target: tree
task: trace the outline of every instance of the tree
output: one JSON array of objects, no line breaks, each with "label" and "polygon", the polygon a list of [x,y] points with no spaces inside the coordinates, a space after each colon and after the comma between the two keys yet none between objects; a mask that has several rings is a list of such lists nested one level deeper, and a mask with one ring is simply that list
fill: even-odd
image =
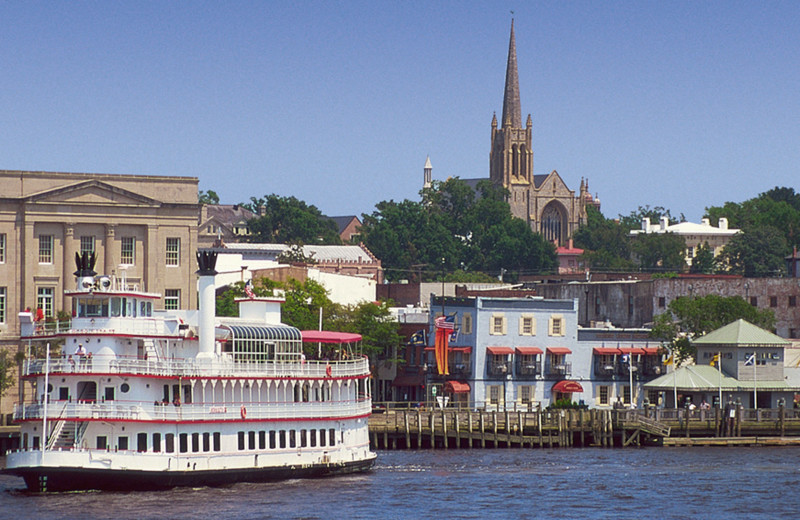
[{"label": "tree", "polygon": [[397,361],[398,348],[401,344],[402,339],[399,333],[399,322],[391,315],[389,302],[384,301],[380,302],[363,302],[356,305],[336,306],[330,322],[331,328],[345,332],[352,332],[362,335],[362,350],[373,360],[386,360]]},{"label": "tree", "polygon": [[[272,194],[261,198],[251,197],[251,203],[241,205],[258,215],[247,223],[251,234],[249,238],[250,242],[267,243],[342,244],[336,225],[331,219],[325,216],[313,205],[309,205],[293,196],[285,197]],[[263,209],[263,215],[259,212]]]},{"label": "tree", "polygon": [[219,197],[216,192],[211,190],[205,191],[200,190],[199,195],[199,204],[204,204],[219,205]]},{"label": "tree", "polygon": [[682,271],[686,266],[684,253],[686,248],[685,239],[679,235],[671,233],[639,233],[633,240],[631,248],[637,259],[640,269],[646,270],[669,271]]},{"label": "tree", "polygon": [[717,269],[717,263],[714,254],[707,241],[697,247],[690,269],[690,273],[707,274],[711,274]]},{"label": "tree", "polygon": [[774,330],[775,322],[775,315],[770,309],[760,310],[751,305],[739,296],[724,297],[713,294],[701,297],[680,297],[670,302],[666,312],[656,316],[650,335],[675,353],[675,361],[679,362],[694,357],[696,353],[695,348],[691,345],[690,340],[708,333],[738,319],[743,319],[755,325],[770,331]]},{"label": "tree", "polygon": [[[673,218],[670,213],[670,210],[660,206],[656,206],[651,209],[649,205],[639,206],[637,210],[632,212],[627,216],[619,215],[620,225],[629,231],[635,229],[641,229],[642,222],[644,218],[648,218],[651,224],[659,223],[662,216],[667,217],[670,225],[677,223],[678,219]],[[685,216],[681,214],[679,220],[685,222]]]},{"label": "tree", "polygon": [[746,277],[768,277],[780,275],[785,271],[784,257],[787,250],[785,237],[776,229],[769,226],[753,228],[749,231],[744,231],[733,236],[722,252],[720,256],[730,273],[742,275]]},{"label": "tree", "polygon": [[574,233],[574,241],[576,246],[585,250],[582,259],[586,266],[596,270],[632,270],[635,266],[631,260],[630,241],[627,228],[612,220],[605,218],[600,211],[590,205],[587,209],[587,223]]},{"label": "tree", "polygon": [[2,401],[2,397],[5,392],[15,384],[14,373],[18,366],[18,360],[7,349],[0,349],[0,404]]},{"label": "tree", "polygon": [[325,322],[325,316],[329,317],[332,313],[334,304],[329,298],[327,290],[318,282],[311,279],[301,282],[295,279],[290,279],[284,284],[285,292],[285,301],[282,305],[281,313],[283,322],[302,330],[317,330],[319,326],[319,313],[321,307],[323,312],[323,330],[331,324]]}]

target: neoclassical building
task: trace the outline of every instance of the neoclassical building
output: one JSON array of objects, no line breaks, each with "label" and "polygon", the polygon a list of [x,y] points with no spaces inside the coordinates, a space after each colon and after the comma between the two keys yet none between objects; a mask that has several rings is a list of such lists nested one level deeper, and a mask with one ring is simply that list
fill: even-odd
[{"label": "neoclassical building", "polygon": [[19,171],[0,170],[0,179],[3,189],[0,199],[0,346],[17,346],[19,338],[17,313],[27,308],[40,308],[46,317],[54,316],[60,311],[71,312],[72,299],[64,295],[64,289],[74,289],[75,254],[85,252],[96,253],[95,272],[126,278],[127,282],[163,296],[159,306],[179,308],[196,308],[195,252],[198,246],[198,178],[180,177]]},{"label": "neoclassical building", "polygon": [[586,222],[586,205],[594,205],[599,208],[599,199],[595,200],[589,193],[588,182],[582,178],[578,194],[569,188],[555,169],[548,174],[534,175],[532,137],[532,120],[529,113],[523,127],[522,119],[514,26],[512,19],[506,74],[502,116],[499,126],[495,114],[491,123],[491,147],[489,160],[490,180],[495,184],[508,189],[508,200],[513,215],[528,222],[533,230],[540,233],[548,240],[559,245],[565,245],[578,227]]}]

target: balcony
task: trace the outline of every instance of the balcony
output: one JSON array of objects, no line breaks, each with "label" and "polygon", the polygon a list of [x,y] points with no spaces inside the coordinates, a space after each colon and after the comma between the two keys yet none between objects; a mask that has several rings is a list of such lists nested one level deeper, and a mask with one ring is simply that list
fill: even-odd
[{"label": "balcony", "polygon": [[547,376],[552,377],[567,377],[571,376],[571,363],[564,362],[559,364],[549,364],[547,371]]},{"label": "balcony", "polygon": [[516,376],[521,379],[532,379],[541,374],[541,362],[531,362],[533,363],[519,364],[517,367],[516,372]]},{"label": "balcony", "polygon": [[493,378],[499,379],[504,378],[511,373],[509,363],[500,363],[490,364],[488,368],[488,377]]},{"label": "balcony", "polygon": [[613,379],[616,372],[616,367],[612,364],[608,364],[596,363],[594,368],[594,372],[595,378],[605,380],[609,380]]}]

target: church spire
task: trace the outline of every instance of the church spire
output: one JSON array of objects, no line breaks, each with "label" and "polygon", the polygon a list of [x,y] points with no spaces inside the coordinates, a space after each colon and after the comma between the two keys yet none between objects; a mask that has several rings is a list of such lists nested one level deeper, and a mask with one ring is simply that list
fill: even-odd
[{"label": "church spire", "polygon": [[506,74],[502,117],[501,121],[501,125],[505,128],[510,119],[510,128],[522,128],[518,71],[517,67],[516,48],[514,29],[514,20],[512,19]]}]

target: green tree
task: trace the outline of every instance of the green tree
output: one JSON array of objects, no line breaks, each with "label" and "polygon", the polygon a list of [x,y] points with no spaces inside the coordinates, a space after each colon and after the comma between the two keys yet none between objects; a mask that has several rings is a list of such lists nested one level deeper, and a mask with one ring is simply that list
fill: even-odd
[{"label": "green tree", "polygon": [[753,228],[749,231],[744,231],[733,236],[720,255],[721,260],[727,267],[728,272],[742,275],[746,277],[766,277],[779,276],[785,272],[785,264],[784,259],[787,249],[785,236],[776,229],[769,226]]},{"label": "green tree", "polygon": [[[245,287],[245,282],[239,281],[229,285],[225,290],[217,292],[215,310],[217,316],[227,316],[234,317],[238,316],[238,306],[234,300],[238,298],[243,298],[246,296]],[[258,278],[253,280],[252,285],[252,291],[256,297],[274,296],[276,289],[282,289],[284,285],[266,278]]]},{"label": "green tree", "polygon": [[290,279],[284,284],[285,290],[285,301],[282,305],[281,313],[283,322],[302,330],[317,330],[319,326],[319,311],[321,307],[323,314],[323,330],[331,324],[326,321],[326,317],[330,317],[334,304],[329,298],[327,290],[318,282],[311,279],[301,282],[295,279]]},{"label": "green tree", "polygon": [[713,294],[701,297],[680,297],[670,302],[666,312],[656,316],[650,335],[675,353],[677,363],[694,357],[696,353],[695,348],[691,345],[690,340],[708,333],[738,319],[742,319],[767,330],[774,331],[775,315],[770,309],[760,310],[748,303],[740,296],[724,297]]},{"label": "green tree", "polygon": [[379,302],[363,302],[356,305],[336,306],[330,321],[331,328],[340,331],[361,334],[363,351],[373,360],[398,360],[398,349],[401,345],[402,339],[399,333],[399,323],[390,313],[390,302],[383,301]]},{"label": "green tree", "polygon": [[686,248],[685,240],[682,236],[671,233],[639,233],[633,240],[631,248],[638,262],[640,269],[656,271],[682,271],[686,266],[684,253]]},{"label": "green tree", "polygon": [[18,361],[12,353],[5,349],[0,349],[0,406],[2,402],[2,397],[5,392],[15,384],[14,372],[18,367]]},{"label": "green tree", "polygon": [[[628,216],[619,215],[619,219],[620,225],[628,230],[641,229],[642,222],[644,218],[648,218],[651,224],[655,224],[659,223],[662,216],[667,217],[670,225],[678,223],[679,220],[672,217],[669,209],[660,206],[656,206],[652,208],[648,205],[643,206],[639,206],[637,210],[631,212]],[[680,221],[685,221],[684,215],[680,214]]]},{"label": "green tree", "polygon": [[630,241],[627,228],[610,219],[606,219],[599,210],[589,205],[587,209],[587,223],[574,233],[574,242],[577,247],[584,249],[582,259],[585,265],[595,270],[620,270],[625,271],[634,269],[635,265],[631,260]]},{"label": "green tree", "polygon": [[709,245],[708,242],[705,242],[697,247],[690,269],[690,273],[709,274],[716,272],[717,264],[714,254]]},{"label": "green tree", "polygon": [[199,195],[199,204],[204,204],[219,205],[219,197],[216,192],[211,190],[205,191],[200,190]]},{"label": "green tree", "polygon": [[[267,243],[342,244],[334,221],[323,215],[314,205],[309,205],[293,196],[284,197],[273,194],[261,198],[251,197],[251,203],[241,205],[258,215],[247,223],[251,234],[249,238],[250,242]],[[260,215],[259,208],[263,208],[264,214]]]}]

